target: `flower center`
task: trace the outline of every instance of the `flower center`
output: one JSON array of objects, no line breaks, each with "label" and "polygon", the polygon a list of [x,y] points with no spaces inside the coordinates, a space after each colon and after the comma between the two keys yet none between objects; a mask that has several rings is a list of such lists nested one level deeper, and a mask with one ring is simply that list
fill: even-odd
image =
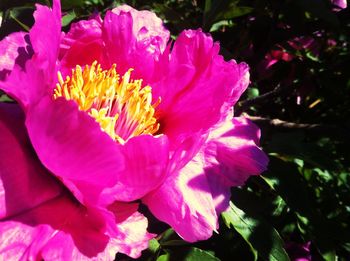
[{"label": "flower center", "polygon": [[154,116],[156,106],[160,103],[160,98],[155,104],[151,104],[152,100],[151,86],[146,86],[142,87],[142,80],[130,80],[132,69],[129,69],[121,78],[117,72],[115,63],[109,70],[102,70],[100,65],[96,61],[90,66],[86,65],[84,70],[78,65],[72,71],[72,77],[67,76],[65,82],[60,72],[58,72],[58,81],[54,93],[54,100],[62,96],[67,100],[74,100],[78,105],[80,110],[85,111],[99,123],[102,130],[115,140],[123,144],[129,138],[143,134],[153,134],[157,132],[159,128],[159,124]]}]

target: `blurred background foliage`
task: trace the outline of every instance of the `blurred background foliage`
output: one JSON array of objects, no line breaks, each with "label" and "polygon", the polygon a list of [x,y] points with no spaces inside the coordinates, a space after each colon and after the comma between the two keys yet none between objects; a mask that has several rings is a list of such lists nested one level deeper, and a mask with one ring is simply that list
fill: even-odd
[{"label": "blurred background foliage", "polygon": [[[150,230],[159,233],[158,237],[151,241],[149,249],[142,255],[141,260],[272,260],[276,261],[293,260],[350,260],[350,143],[349,139],[350,119],[350,65],[350,20],[349,9],[339,9],[329,0],[166,0],[149,1],[137,0],[121,1],[99,0],[62,0],[64,14],[62,21],[65,30],[69,29],[70,23],[87,18],[96,11],[104,13],[107,9],[126,3],[138,9],[154,10],[164,21],[174,40],[183,29],[200,28],[209,33],[221,44],[221,54],[227,59],[234,59],[248,63],[251,69],[251,85],[235,108],[235,115],[244,115],[252,119],[262,130],[262,147],[270,156],[269,170],[261,176],[250,178],[245,186],[232,189],[232,203],[229,211],[220,217],[220,229],[211,239],[193,244],[185,242],[164,224],[151,219]],[[34,3],[51,4],[47,1],[0,0],[0,40],[11,32],[30,29],[33,22]],[[127,260],[127,256],[117,255],[118,259]],[[9,99],[3,95],[0,100]]]}]

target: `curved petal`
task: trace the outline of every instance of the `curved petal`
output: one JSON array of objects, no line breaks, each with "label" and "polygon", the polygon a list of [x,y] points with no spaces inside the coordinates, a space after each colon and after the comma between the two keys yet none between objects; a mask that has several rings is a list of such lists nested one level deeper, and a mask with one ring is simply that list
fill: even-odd
[{"label": "curved petal", "polygon": [[208,133],[198,132],[191,135],[187,135],[186,138],[182,138],[182,139],[181,143],[177,144],[177,146],[173,146],[171,147],[172,151],[171,158],[169,162],[169,173],[172,173],[177,172],[183,168],[186,164],[192,160],[201,149],[205,143],[208,137]]},{"label": "curved petal", "polygon": [[136,39],[133,34],[132,27],[132,17],[130,13],[123,12],[118,15],[113,13],[112,11],[107,12],[105,17],[103,23],[102,35],[104,43],[108,52],[105,54],[107,63],[105,67],[110,67],[113,63],[117,64],[118,71],[122,76],[124,72],[126,72],[130,67],[131,69],[129,55],[132,49],[135,45]]},{"label": "curved petal", "polygon": [[45,61],[47,70],[48,77],[47,79],[53,80],[52,76],[55,76],[55,72],[56,62],[58,57],[61,38],[61,5],[59,0],[54,0],[52,9],[46,6],[36,5],[36,10],[34,13],[35,23],[29,33],[32,46],[37,60],[40,61]]},{"label": "curved petal", "polygon": [[[233,119],[231,120],[234,127],[232,129],[232,125],[226,125],[226,128],[219,128],[213,131],[211,136],[213,140],[214,139],[221,136],[224,137],[230,136],[234,136],[237,138],[248,140],[253,140],[256,145],[259,145],[260,143],[261,132],[258,126],[256,125],[248,119],[244,117],[233,117]],[[227,128],[228,128],[231,129],[227,131]]]},{"label": "curved petal", "polygon": [[60,48],[60,69],[61,73],[65,76],[70,73],[71,69],[76,67],[76,65],[84,66],[88,64],[89,66],[96,60],[102,62],[103,45],[101,35],[102,37],[102,19],[98,16],[90,18],[89,20],[83,20],[72,24],[69,31],[62,40]]},{"label": "curved petal", "polygon": [[114,260],[116,253],[120,252],[135,258],[139,257],[142,251],[148,247],[148,241],[156,235],[147,233],[147,219],[137,211],[137,204],[114,204],[112,209],[115,215],[114,221],[117,225],[118,234],[114,237],[108,238],[108,232],[104,233],[105,229],[103,217],[76,205],[68,197],[61,197],[61,198],[53,200],[32,211],[16,217],[10,221],[5,221],[0,223],[0,259],[3,260],[68,260]]},{"label": "curved petal", "polygon": [[[95,255],[104,250],[109,238],[104,233],[105,223],[98,214],[87,210],[75,202],[69,194],[58,181],[54,179],[40,163],[32,149],[25,130],[23,114],[18,105],[0,103],[0,110],[0,227],[0,260],[38,260],[45,245],[50,245],[51,251],[62,252],[66,251],[65,244],[68,252],[74,250],[82,255]],[[55,236],[64,238],[65,240],[53,245],[51,243]],[[56,257],[61,260],[70,260],[70,258],[58,258],[63,257],[57,254]],[[92,246],[84,245],[85,240],[89,242]]]},{"label": "curved petal", "polygon": [[131,257],[136,258],[140,257],[142,251],[148,247],[148,241],[154,237],[155,235],[147,232],[148,221],[143,215],[137,212],[138,204],[131,204],[117,202],[112,205],[108,206],[110,211],[115,214],[115,219],[119,233],[116,237],[112,238],[109,242],[108,248],[117,250],[114,252],[120,252],[126,254]]},{"label": "curved petal", "polygon": [[122,76],[130,67],[134,69],[134,76],[139,79],[147,80],[153,72],[154,62],[160,54],[165,48],[169,38],[170,33],[165,29],[161,20],[154,13],[147,11],[138,11],[127,5],[122,5],[107,13],[103,22],[99,17],[94,17],[89,20],[80,22],[73,24],[69,32],[62,40],[60,57],[61,61],[61,69],[65,75],[70,68],[74,68],[77,64],[82,65],[91,64],[95,59],[106,69],[110,68],[113,63],[117,64],[118,71]]},{"label": "curved petal", "polygon": [[[52,233],[50,239],[44,244],[40,250],[40,257],[44,260],[79,260],[83,261],[94,260],[99,260],[97,257],[104,256],[104,258],[100,260],[114,260],[111,258],[112,252],[107,257],[104,252],[99,253],[101,247],[107,249],[106,243],[106,239],[102,237],[99,239],[94,240],[86,237],[84,239],[86,243],[85,248],[92,254],[88,255],[84,250],[81,253],[75,245],[73,238],[68,234],[63,232],[55,233],[50,232]],[[97,248],[95,244],[99,245]]]},{"label": "curved petal", "polygon": [[15,32],[4,38],[0,43],[0,81],[5,80],[6,76],[11,72],[15,64],[18,64],[22,68],[24,68],[25,63],[32,55],[32,50],[29,41],[29,37],[27,33],[21,32]]},{"label": "curved petal", "polygon": [[260,136],[260,131],[255,125],[245,118],[235,118],[233,119],[228,119],[222,123],[219,127],[212,132],[206,145],[202,152],[204,155],[206,163],[205,173],[208,179],[211,189],[213,197],[216,203],[217,212],[220,213],[228,207],[230,195],[228,188],[234,186],[242,185],[251,175],[257,175],[266,170],[268,162],[266,154],[257,146]]},{"label": "curved petal", "polygon": [[3,260],[9,260],[4,257],[12,257],[18,255],[18,260],[37,260],[41,259],[50,260],[76,260],[75,257],[83,257],[83,260],[93,257],[104,251],[110,238],[104,233],[105,227],[103,219],[99,216],[86,210],[85,208],[77,204],[68,196],[62,195],[31,210],[12,217],[0,223],[0,258]]},{"label": "curved petal", "polygon": [[153,88],[153,97],[156,99],[161,96],[162,101],[157,108],[157,114],[161,124],[161,131],[170,137],[173,142],[177,143],[179,138],[183,137],[183,133],[193,133],[203,129],[208,129],[226,116],[230,108],[238,99],[241,94],[247,87],[249,80],[248,66],[244,63],[238,64],[234,61],[225,62],[219,54],[219,45],[213,42],[212,38],[199,30],[195,31],[190,30],[182,32],[176,41],[170,54],[165,52],[157,65],[156,72],[150,84]]},{"label": "curved petal", "polygon": [[103,22],[100,17],[93,17],[89,20],[80,22],[73,24],[67,35],[63,38],[61,46],[61,69],[64,74],[68,72],[70,68],[74,68],[77,64],[82,65],[90,64],[96,59],[105,69],[110,68],[113,63],[117,63],[117,69],[120,74],[124,74],[127,70],[131,68],[135,69],[134,74],[137,77],[146,80],[150,77],[153,67],[154,61],[165,48],[169,38],[169,32],[165,29],[161,20],[154,13],[147,11],[138,11],[127,5],[122,5],[107,13]]},{"label": "curved petal", "polygon": [[130,12],[133,22],[133,33],[136,38],[139,45],[146,46],[150,52],[157,52],[158,55],[165,50],[167,44],[169,40],[170,33],[164,26],[162,21],[155,13],[145,10],[139,11],[127,5],[122,5],[113,9],[112,12],[119,15],[123,12]]},{"label": "curved petal", "polygon": [[47,84],[46,85],[45,78],[47,77],[44,69],[36,67],[38,66],[35,60],[31,59],[26,62],[24,71],[16,64],[10,75],[7,77],[5,82],[0,82],[0,88],[6,92],[10,96],[16,100],[21,106],[25,112],[26,112],[30,104],[33,104],[39,101],[41,97],[46,95],[51,92],[53,88]]},{"label": "curved petal", "polygon": [[6,82],[0,83],[1,88],[9,95],[18,101],[22,106],[26,110],[29,105],[38,102],[45,94],[52,93],[52,89],[55,87],[56,79],[56,63],[58,55],[61,33],[61,21],[60,0],[54,0],[54,4],[52,10],[45,6],[37,5],[37,9],[34,14],[35,19],[35,23],[29,34],[31,46],[34,53],[30,60],[26,61],[25,68],[16,63],[11,73],[7,78]]},{"label": "curved petal", "polygon": [[223,212],[227,210],[228,210],[230,201],[231,199],[231,185],[224,176],[219,173],[220,169],[218,168],[213,167],[209,167],[204,169],[204,175],[206,175],[212,196],[216,212],[218,216]]},{"label": "curved petal", "polygon": [[125,159],[125,169],[122,171],[116,174],[118,182],[114,187],[104,190],[101,199],[107,201],[103,204],[109,204],[114,201],[132,201],[143,197],[143,196],[157,187],[163,182],[166,174],[166,169],[168,165],[169,155],[169,150],[167,137],[163,135],[158,137],[154,137],[150,135],[142,135],[129,140],[121,147],[121,151]]},{"label": "curved petal", "polygon": [[257,145],[260,135],[260,131],[257,126],[245,118],[235,118],[231,120],[229,119],[212,132],[206,145],[205,154],[208,163],[215,159],[218,163],[222,171],[221,173],[231,182],[231,186],[238,186],[243,184],[250,175],[257,175],[266,170],[268,159],[266,155]]},{"label": "curved petal", "polygon": [[115,9],[111,12],[107,12],[103,24],[102,37],[105,45],[104,60],[106,63],[101,65],[105,68],[110,68],[113,63],[117,64],[118,73],[122,75],[130,68],[134,69],[133,74],[135,79],[142,79],[147,83],[148,83],[154,69],[155,60],[157,60],[162,48],[162,39],[155,36],[153,31],[155,26],[150,22],[141,27],[139,32],[135,35],[134,30],[140,28],[140,21],[144,21],[144,17],[148,18],[148,15],[139,17],[136,11],[130,11],[131,9],[127,12],[121,9]]},{"label": "curved petal", "polygon": [[47,201],[56,197],[62,193],[62,188],[58,183],[39,162],[32,148],[29,140],[27,136],[24,124],[24,116],[18,105],[10,104],[0,103],[0,193],[0,219],[15,215],[35,207]]},{"label": "curved petal", "polygon": [[161,187],[143,198],[143,202],[148,206],[150,210],[158,219],[167,223],[183,238],[187,241],[192,242],[209,238],[217,227],[217,217],[211,195],[210,188],[205,175],[203,173],[203,160],[198,157],[193,160],[189,163],[180,171],[167,178]]},{"label": "curved petal", "polygon": [[118,145],[105,133],[100,128],[99,124],[91,117],[86,113],[78,110],[77,105],[72,101],[67,101],[62,98],[54,101],[48,98],[42,100],[28,111],[26,116],[26,124],[31,141],[42,163],[68,187],[79,201],[85,204],[89,204],[94,205],[98,202],[100,194],[104,188],[112,187],[117,181],[117,176],[116,174],[124,170],[124,158]]}]

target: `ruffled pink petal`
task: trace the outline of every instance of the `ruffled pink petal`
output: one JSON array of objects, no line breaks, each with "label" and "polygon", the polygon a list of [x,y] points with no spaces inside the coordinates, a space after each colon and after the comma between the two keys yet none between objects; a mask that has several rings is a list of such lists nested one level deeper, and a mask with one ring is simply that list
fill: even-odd
[{"label": "ruffled pink petal", "polygon": [[45,61],[45,67],[48,71],[47,70],[48,77],[46,78],[52,81],[55,76],[55,72],[56,62],[58,57],[61,38],[61,7],[60,0],[54,0],[52,9],[46,6],[36,5],[36,10],[34,13],[35,23],[30,32],[30,40],[37,60],[42,62]]},{"label": "ruffled pink petal", "polygon": [[204,166],[202,158],[196,158],[189,163],[180,171],[168,177],[162,185],[158,189],[146,196],[143,200],[150,210],[158,219],[167,223],[183,238],[187,241],[192,242],[209,238],[217,227],[217,216],[215,210],[209,185],[203,171]]},{"label": "ruffled pink petal", "polygon": [[105,133],[100,128],[99,124],[91,117],[86,113],[78,110],[77,105],[72,101],[67,101],[64,99],[52,100],[48,98],[40,101],[37,105],[32,107],[27,113],[26,124],[31,141],[42,163],[68,187],[79,201],[85,204],[90,204],[94,205],[98,202],[100,194],[104,188],[112,187],[117,183],[118,173],[124,170],[124,158],[117,143],[116,143]]},{"label": "ruffled pink petal", "polygon": [[242,185],[249,176],[253,175],[257,175],[266,170],[268,159],[266,155],[256,144],[256,143],[260,136],[260,130],[251,122],[244,118],[235,118],[232,120],[226,120],[219,128],[212,132],[206,145],[205,152],[207,158],[208,156],[207,162],[212,162],[210,157],[215,156],[216,161],[220,164],[220,167],[228,180],[231,182],[231,186],[235,186]]},{"label": "ruffled pink petal", "polygon": [[227,114],[230,108],[238,99],[241,94],[246,88],[249,82],[249,76],[248,67],[245,63],[238,64],[234,61],[225,62],[219,54],[219,45],[213,42],[212,38],[199,30],[195,31],[190,30],[182,32],[175,43],[171,53],[165,52],[157,65],[154,76],[150,84],[153,88],[153,96],[156,100],[160,96],[162,100],[156,111],[161,123],[161,131],[170,137],[173,143],[177,143],[186,134],[192,133],[209,128],[224,118]]},{"label": "ruffled pink petal", "polygon": [[118,250],[115,252],[120,252],[126,254],[131,257],[136,258],[140,257],[142,251],[148,247],[148,243],[150,239],[154,238],[155,235],[147,232],[148,221],[143,215],[137,212],[138,204],[133,204],[121,203],[117,202],[109,206],[109,210],[115,214],[115,218],[117,226],[119,232],[117,236],[113,238],[109,241],[108,248]]},{"label": "ruffled pink petal", "polygon": [[16,63],[11,73],[7,78],[5,82],[1,82],[0,86],[7,94],[11,96],[19,102],[25,110],[26,110],[29,105],[35,103],[43,97],[44,95],[51,94],[57,80],[56,69],[56,63],[58,55],[61,33],[61,21],[60,0],[54,0],[52,10],[45,6],[37,5],[37,9],[34,14],[35,19],[35,23],[29,34],[30,38],[30,43],[34,53],[30,60],[26,61],[25,68]]},{"label": "ruffled pink petal", "polygon": [[[62,196],[42,204],[31,210],[16,216],[12,216],[10,221],[6,220],[0,223],[0,256],[1,260],[11,260],[16,253],[24,260],[73,260],[77,257],[87,260],[104,252],[109,241],[109,237],[104,233],[105,229],[103,219],[99,216],[91,213],[84,208],[73,202],[70,197]],[[20,258],[15,260],[21,260]]]},{"label": "ruffled pink petal", "polygon": [[32,51],[29,42],[29,37],[27,33],[21,32],[16,32],[4,38],[0,43],[0,81],[5,80],[6,76],[11,72],[15,64],[17,64],[23,68],[24,68],[25,62],[32,56]]},{"label": "ruffled pink petal", "polygon": [[260,131],[255,125],[245,118],[235,118],[232,120],[228,119],[216,129],[212,132],[206,145],[202,152],[204,155],[206,163],[205,172],[209,182],[218,213],[224,211],[228,206],[230,195],[228,188],[234,186],[242,185],[251,175],[257,175],[266,170],[268,162],[267,156],[257,145],[260,135]]},{"label": "ruffled pink petal", "polygon": [[237,138],[245,140],[252,141],[257,145],[261,144],[260,143],[261,132],[258,126],[257,126],[248,119],[244,117],[232,117],[231,113],[226,120],[226,122],[222,122],[219,126],[211,131],[209,139],[213,140],[217,139],[221,137],[227,137],[229,138],[233,136]]},{"label": "ruffled pink petal", "polygon": [[137,40],[138,45],[147,47],[149,52],[157,52],[157,54],[164,51],[169,40],[170,33],[164,26],[162,21],[155,13],[145,10],[139,11],[127,5],[122,5],[112,10],[113,13],[119,15],[123,12],[130,12],[133,22],[133,33]]},{"label": "ruffled pink petal", "polygon": [[117,64],[118,71],[121,75],[125,72],[131,67],[130,64],[131,62],[129,56],[133,47],[135,45],[136,39],[133,34],[132,27],[132,17],[130,13],[123,12],[118,15],[113,13],[112,11],[107,12],[103,22],[102,37],[108,52],[104,54],[106,57],[107,64],[105,64],[105,67],[110,67],[113,63]]},{"label": "ruffled pink petal", "polygon": [[[52,229],[48,225],[44,225],[36,227],[32,227],[22,223],[13,221],[0,222],[0,256],[1,260],[20,260],[18,261],[35,260],[42,258],[39,253],[40,249],[43,244],[42,240],[47,240],[47,235],[52,235],[53,233]],[[66,258],[61,260],[67,260]]]},{"label": "ruffled pink petal", "polygon": [[37,68],[37,64],[35,60],[31,59],[26,62],[25,66],[25,70],[23,70],[16,64],[11,74],[7,78],[5,82],[0,82],[0,88],[19,103],[25,112],[30,105],[39,101],[41,97],[49,94],[47,93],[52,93],[53,87],[51,87],[45,83],[46,75],[44,70]]},{"label": "ruffled pink petal", "polygon": [[[80,260],[85,261],[92,260],[96,260],[98,259],[91,256],[87,256],[81,253],[75,245],[73,238],[67,234],[62,232],[59,232],[52,237],[40,250],[40,255],[43,260]],[[86,244],[95,244],[97,242],[92,241],[87,241]],[[106,258],[102,260],[114,260],[111,258]],[[50,231],[52,236],[54,234]],[[102,254],[97,254],[100,255]]]},{"label": "ruffled pink petal", "polygon": [[[143,79],[147,84],[154,71],[155,60],[157,60],[162,48],[161,40],[153,35],[152,28],[148,28],[148,24],[141,28],[139,32],[135,35],[134,29],[140,27],[140,19],[138,18],[137,11],[130,11],[126,12],[116,8],[114,11],[107,12],[103,24],[102,37],[105,47],[104,57],[102,65],[105,68],[109,68],[113,63],[117,64],[117,71],[122,75],[130,68],[134,68],[133,75],[134,79]],[[153,26],[152,21],[148,23]]]},{"label": "ruffled pink petal", "polygon": [[[62,248],[72,249],[77,248],[82,255],[89,257],[95,256],[99,253],[104,251],[110,238],[105,233],[105,222],[102,215],[94,210],[93,211],[89,210],[73,201],[70,196],[62,196],[42,204],[36,208],[17,216],[10,218],[13,220],[29,226],[34,227],[40,224],[44,225],[47,224],[51,227],[47,234],[41,235],[40,240],[36,239],[32,240],[32,245],[30,246],[37,255],[40,253],[40,249],[44,248],[45,244],[50,249],[56,249],[56,252],[62,252]],[[65,243],[55,240],[55,235],[63,233],[65,238],[67,239]]]},{"label": "ruffled pink petal", "polygon": [[103,190],[102,200],[107,200],[107,204],[116,200],[121,201],[132,201],[143,197],[144,195],[158,187],[164,180],[169,157],[169,150],[167,137],[163,135],[156,137],[149,135],[141,135],[127,141],[121,148],[121,152],[125,158],[125,169],[118,173],[114,173],[117,177],[118,183],[112,188]]},{"label": "ruffled pink petal", "polygon": [[72,24],[69,31],[62,40],[60,48],[60,56],[61,66],[60,70],[63,75],[67,75],[74,68],[78,65],[83,66],[87,65],[91,65],[95,61],[102,61],[103,46],[102,37],[102,22],[101,17],[97,16],[91,18],[88,20],[83,20]]},{"label": "ruffled pink petal", "polygon": [[[25,131],[23,115],[17,104],[0,104],[0,191],[0,260],[40,260],[41,251],[45,245],[49,244],[56,237],[60,235],[67,239],[51,246],[61,252],[65,243],[71,246],[66,249],[74,249],[79,248],[79,252],[85,255],[95,255],[104,250],[109,238],[104,233],[104,220],[96,213],[88,210],[76,203],[58,181],[54,179],[40,163],[31,147]],[[72,260],[69,258],[57,258],[61,260]],[[90,242],[90,247],[85,243],[86,241]]]},{"label": "ruffled pink petal", "polygon": [[[137,211],[137,204],[123,205],[116,204],[113,206],[115,213],[115,222],[117,222],[118,235],[112,238],[108,238],[108,234],[103,234],[103,227],[99,216],[93,215],[86,210],[78,207],[70,202],[68,198],[63,198],[51,201],[46,205],[41,206],[32,212],[25,214],[25,217],[16,217],[16,221],[6,221],[0,223],[0,260],[44,260],[48,261],[61,260],[114,260],[116,253],[120,252],[135,258],[139,257],[142,251],[148,247],[148,241],[156,235],[147,233],[147,219]],[[122,215],[123,219],[117,217]]]},{"label": "ruffled pink petal", "polygon": [[110,211],[101,209],[87,208],[79,204],[61,184],[50,175],[37,159],[26,134],[23,114],[17,104],[0,104],[0,173],[0,260],[114,260],[116,252],[121,252],[136,258],[148,246],[148,242],[154,235],[147,233],[147,220],[137,210],[138,204],[116,203],[109,207]]},{"label": "ruffled pink petal", "polygon": [[124,73],[130,68],[135,69],[134,73],[134,77],[147,80],[152,73],[154,61],[165,48],[169,38],[169,32],[165,29],[161,20],[154,13],[147,11],[138,11],[126,5],[124,5],[114,9],[106,14],[104,21],[99,17],[93,17],[89,20],[80,22],[73,24],[69,32],[62,40],[60,57],[62,74],[67,74],[71,68],[74,68],[77,64],[82,65],[90,64],[95,60],[102,64],[102,68],[109,69],[113,63],[117,63],[117,69],[120,74]]},{"label": "ruffled pink petal", "polygon": [[[208,238],[216,227],[215,223],[217,215],[224,211],[228,208],[230,199],[230,187],[235,186],[242,185],[249,176],[259,174],[266,169],[268,159],[257,145],[260,137],[260,130],[253,124],[245,118],[238,118],[228,119],[211,132],[206,143],[198,153],[193,157],[193,151],[180,150],[192,155],[192,160],[176,175],[170,176],[160,188],[144,198],[144,202],[148,205],[151,211],[156,217],[172,226],[178,234],[188,241],[194,241]],[[190,143],[190,147],[197,147]],[[177,157],[175,152],[173,158]],[[181,167],[181,165],[175,167]]]}]

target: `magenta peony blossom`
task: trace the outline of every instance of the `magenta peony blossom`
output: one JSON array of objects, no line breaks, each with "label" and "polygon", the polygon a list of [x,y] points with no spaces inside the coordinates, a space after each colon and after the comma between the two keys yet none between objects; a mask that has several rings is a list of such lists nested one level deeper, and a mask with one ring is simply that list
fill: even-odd
[{"label": "magenta peony blossom", "polygon": [[[219,45],[199,29],[182,32],[172,46],[169,42],[169,33],[156,15],[148,11],[137,11],[128,6],[122,6],[107,12],[103,20],[98,16],[73,24],[67,34],[61,32],[60,2],[55,0],[52,10],[39,4],[34,15],[35,23],[29,34],[15,33],[0,41],[0,88],[19,103],[21,110],[15,105],[2,105],[0,117],[1,147],[0,163],[2,212],[0,225],[1,237],[0,256],[38,259],[42,257],[46,260],[88,258],[113,259],[115,252],[122,252],[136,258],[147,245],[147,241],[154,236],[146,232],[147,222],[137,210],[136,200],[141,200],[158,219],[167,223],[184,239],[191,242],[209,238],[218,227],[217,216],[228,208],[230,197],[230,187],[242,185],[250,175],[257,175],[266,169],[268,159],[258,146],[260,130],[245,118],[233,118],[231,107],[238,99],[249,83],[248,65],[231,60],[227,63],[219,53]],[[17,156],[8,153],[13,150]]]}]

